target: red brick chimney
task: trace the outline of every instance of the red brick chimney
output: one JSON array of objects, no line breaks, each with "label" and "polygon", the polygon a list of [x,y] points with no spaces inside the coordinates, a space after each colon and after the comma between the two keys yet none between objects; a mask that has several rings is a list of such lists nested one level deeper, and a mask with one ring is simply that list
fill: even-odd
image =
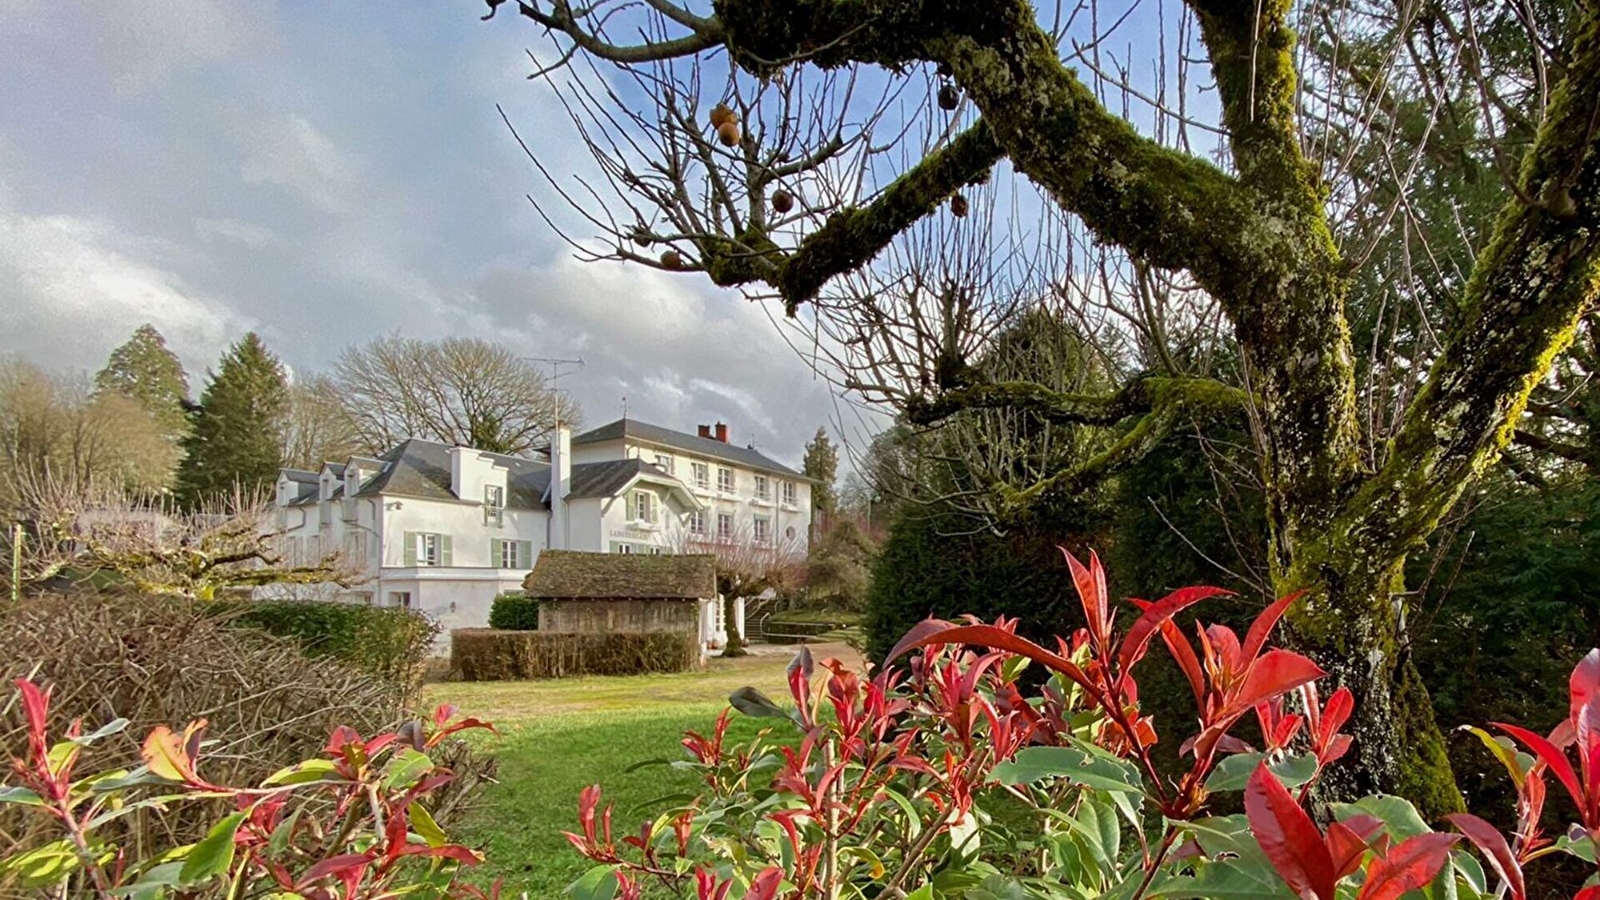
[{"label": "red brick chimney", "polygon": [[711,439],[711,426],[707,424],[700,424],[698,427],[698,435],[700,438]]},{"label": "red brick chimney", "polygon": [[728,426],[721,422],[717,422],[715,426],[715,439],[723,443],[728,443],[729,439],[728,432]]}]

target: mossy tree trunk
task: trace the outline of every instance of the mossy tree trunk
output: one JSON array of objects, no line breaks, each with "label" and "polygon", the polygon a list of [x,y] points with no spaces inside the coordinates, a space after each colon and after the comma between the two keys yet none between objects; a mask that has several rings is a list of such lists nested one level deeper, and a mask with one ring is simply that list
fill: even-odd
[{"label": "mossy tree trunk", "polygon": [[[1203,379],[1140,378],[1108,398],[1065,394],[1037,384],[976,384],[959,360],[942,359],[900,396],[912,421],[931,422],[968,407],[1026,409],[1048,420],[1122,427],[1124,436],[1084,465],[1036,484],[996,486],[1006,503],[1048,502],[1052,489],[1070,489],[1119,470],[1193,413],[1227,403],[1248,406],[1262,465],[1274,589],[1308,593],[1290,619],[1291,637],[1358,695],[1357,752],[1340,788],[1402,792],[1434,814],[1459,807],[1437,722],[1406,651],[1402,573],[1406,554],[1425,540],[1465,488],[1504,449],[1533,387],[1600,296],[1600,1],[1584,0],[1536,141],[1458,304],[1458,322],[1394,434],[1370,457],[1357,413],[1355,360],[1346,313],[1350,269],[1334,243],[1320,165],[1303,154],[1290,0],[1190,0],[1215,76],[1231,169],[1149,139],[1104,106],[1062,58],[1026,0],[716,0],[711,17],[654,2],[666,38],[630,47],[607,43],[564,3],[522,2],[520,14],[573,40],[576,51],[631,66],[725,50],[747,72],[765,79],[803,61],[827,69],[869,64],[897,70],[928,62],[947,72],[982,115],[859,207],[839,208],[797,241],[766,230],[765,190],[774,176],[765,162],[737,173],[749,196],[717,198],[724,209],[748,208],[740,224],[706,236],[707,218],[681,205],[701,188],[656,194],[625,181],[617,187],[656,207],[674,228],[644,236],[682,251],[669,268],[696,268],[721,285],[763,284],[777,291],[791,313],[831,280],[866,265],[899,234],[1005,159],[1104,242],[1122,248],[1142,265],[1185,272],[1220,304],[1232,324],[1248,378],[1242,389]],[[662,110],[663,130],[682,128],[678,110]]]}]

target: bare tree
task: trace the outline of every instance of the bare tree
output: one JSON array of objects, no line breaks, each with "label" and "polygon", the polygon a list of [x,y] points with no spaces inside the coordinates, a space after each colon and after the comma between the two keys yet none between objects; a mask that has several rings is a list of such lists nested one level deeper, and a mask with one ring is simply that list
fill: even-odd
[{"label": "bare tree", "polygon": [[283,454],[285,465],[316,471],[324,461],[343,461],[352,455],[385,451],[388,447],[369,447],[364,443],[336,382],[325,374],[314,374],[307,377],[297,378],[290,384],[290,401],[288,419],[284,430],[286,443]]},{"label": "bare tree", "polygon": [[57,377],[15,358],[0,364],[0,499],[14,515],[22,515],[23,485],[45,479],[75,484],[98,482],[120,485],[136,491],[162,491],[170,485],[182,451],[160,423],[137,400],[112,392],[93,392],[86,377]]},{"label": "bare tree", "polygon": [[331,377],[355,430],[369,453],[379,453],[408,438],[420,438],[507,454],[522,454],[545,444],[558,416],[562,423],[578,425],[581,415],[573,402],[553,388],[535,363],[520,357],[502,345],[478,339],[453,337],[430,342],[393,335],[344,351]]},{"label": "bare tree", "polygon": [[744,633],[735,629],[735,606],[739,600],[755,598],[769,590],[781,591],[798,587],[803,578],[805,555],[801,549],[798,535],[757,535],[752,525],[747,523],[726,534],[698,533],[679,525],[668,536],[675,553],[710,553],[716,557],[717,588],[724,601],[724,618],[728,635],[724,656],[742,656],[747,642]]},{"label": "bare tree", "polygon": [[[1125,16],[1102,17],[1098,4],[1038,8],[1024,0],[721,0],[707,10],[659,0],[644,3],[517,0],[516,11],[556,40],[559,64],[590,66],[553,79],[607,184],[544,174],[601,235],[573,241],[582,254],[701,272],[715,283],[774,298],[846,367],[841,380],[863,398],[893,402],[914,422],[932,423],[969,409],[1023,409],[1048,420],[1110,427],[1115,437],[1101,452],[1025,485],[996,485],[1002,495],[1047,497],[1115,471],[1159,434],[1215,409],[1249,417],[1267,506],[1272,591],[1309,591],[1290,617],[1294,638],[1358,696],[1356,760],[1343,791],[1397,790],[1435,813],[1459,806],[1440,733],[1405,645],[1405,558],[1434,530],[1472,478],[1499,458],[1537,385],[1600,293],[1600,5],[1575,3],[1569,19],[1539,17],[1515,3],[1499,20],[1528,35],[1518,71],[1487,69],[1471,0],[1422,7],[1369,0],[1260,3],[1188,0],[1159,35],[1152,92],[1110,51],[1106,40]],[[1447,107],[1498,161],[1504,190],[1433,340],[1365,375],[1351,335],[1350,288],[1377,235],[1418,222],[1406,205],[1427,142],[1389,140],[1383,179],[1352,176],[1353,145],[1336,135],[1399,134],[1401,103],[1422,97],[1426,130]],[[971,363],[1022,305],[1049,301],[1156,358],[1158,366],[1128,366],[1107,392],[984,380]],[[1225,327],[1237,355],[1229,380],[1169,350],[1179,339]],[[1526,84],[1533,99],[1528,143],[1509,144],[1507,87]],[[1216,90],[1204,97],[1188,68],[1203,59]],[[973,221],[976,198],[996,211]]]},{"label": "bare tree", "polygon": [[[292,558],[277,534],[274,509],[260,499],[238,494],[215,498],[195,509],[181,507],[169,497],[133,492],[121,487],[46,478],[24,484],[25,505],[34,512],[22,547],[23,568],[13,576],[26,585],[42,585],[58,579],[86,579],[123,585],[140,593],[208,600],[236,591],[248,591],[268,585],[337,586],[346,588],[361,581],[360,571],[337,551],[315,554],[313,558]],[[6,560],[11,560],[13,535],[6,534]]]}]

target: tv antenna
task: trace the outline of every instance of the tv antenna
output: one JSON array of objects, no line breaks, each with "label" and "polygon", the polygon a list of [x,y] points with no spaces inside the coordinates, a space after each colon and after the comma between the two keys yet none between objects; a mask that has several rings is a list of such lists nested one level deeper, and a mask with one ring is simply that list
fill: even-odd
[{"label": "tv antenna", "polygon": [[[584,359],[578,358],[523,357],[526,361],[547,364],[551,367],[551,383],[555,392],[560,393],[559,380],[564,376],[573,373],[560,371],[562,366],[574,366],[581,368],[585,366]],[[561,409],[558,401],[555,410],[555,429],[560,427]]]}]

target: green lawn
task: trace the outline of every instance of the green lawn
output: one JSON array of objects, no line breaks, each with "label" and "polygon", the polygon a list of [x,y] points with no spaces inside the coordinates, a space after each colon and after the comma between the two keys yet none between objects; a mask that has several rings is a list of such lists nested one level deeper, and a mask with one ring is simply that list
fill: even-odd
[{"label": "green lawn", "polygon": [[[577,793],[587,784],[603,783],[609,801],[615,803],[614,829],[618,837],[636,831],[653,799],[696,789],[693,774],[656,765],[626,772],[631,765],[651,759],[683,757],[679,741],[685,728],[709,733],[731,690],[749,683],[781,701],[788,698],[784,672],[790,655],[781,652],[729,661],[713,660],[707,672],[678,675],[571,679],[532,682],[450,683],[429,686],[428,703],[452,702],[469,714],[493,721],[502,734],[486,738],[483,746],[500,758],[499,784],[487,787],[476,808],[455,830],[463,841],[487,852],[482,879],[505,878],[506,897],[513,898],[525,891],[532,900],[560,897],[568,884],[589,867],[562,838],[561,831],[575,829]],[[736,715],[729,736],[747,739],[763,724]],[[813,647],[819,657],[834,655],[857,659],[846,647]]]}]

